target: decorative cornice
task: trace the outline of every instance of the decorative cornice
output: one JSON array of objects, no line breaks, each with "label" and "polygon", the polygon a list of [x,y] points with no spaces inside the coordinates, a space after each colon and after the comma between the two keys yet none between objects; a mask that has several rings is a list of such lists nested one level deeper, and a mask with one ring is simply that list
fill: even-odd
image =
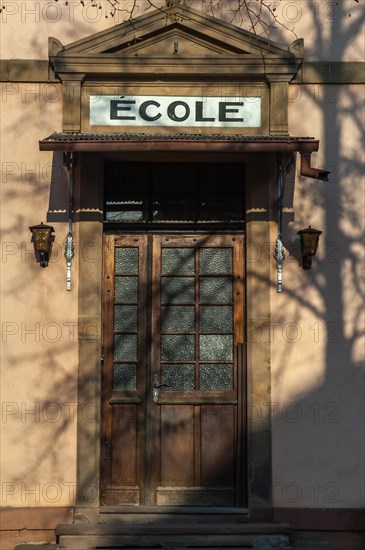
[{"label": "decorative cornice", "polygon": [[261,80],[280,80],[291,81],[297,73],[298,69],[297,63],[277,58],[266,59],[264,64],[260,58],[248,59],[241,56],[229,57],[214,57],[210,59],[206,57],[189,58],[159,57],[141,57],[135,58],[115,56],[109,54],[91,55],[85,55],[80,56],[54,57],[50,59],[54,70],[61,78],[63,73],[85,73],[87,80],[100,76],[114,75],[116,80],[121,81],[131,79],[151,79],[179,76],[186,78],[217,78],[221,80],[225,78],[260,77]]},{"label": "decorative cornice", "polygon": [[[340,85],[353,84],[365,84],[365,62],[313,62],[307,61],[303,63],[300,71],[290,83],[299,84],[336,84]],[[0,60],[0,82],[19,82],[56,83],[61,81],[55,75],[48,60],[14,59]]]}]

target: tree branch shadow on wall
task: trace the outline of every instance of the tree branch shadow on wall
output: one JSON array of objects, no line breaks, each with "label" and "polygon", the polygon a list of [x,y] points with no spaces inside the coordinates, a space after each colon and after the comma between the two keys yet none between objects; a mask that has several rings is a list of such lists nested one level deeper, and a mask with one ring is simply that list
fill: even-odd
[{"label": "tree branch shadow on wall", "polygon": [[[326,165],[338,178],[330,177],[330,183],[311,184],[303,191],[301,177],[296,185],[297,205],[309,195],[310,203],[316,203],[323,213],[324,224],[318,259],[301,286],[286,286],[284,262],[283,303],[286,295],[297,305],[295,313],[287,304],[273,313],[275,322],[281,328],[289,322],[302,329],[300,311],[305,309],[314,323],[308,327],[316,345],[321,348],[321,357],[317,355],[315,349],[309,350],[307,359],[324,364],[310,388],[300,389],[301,377],[298,369],[298,384],[290,399],[271,404],[274,433],[280,435],[274,446],[274,464],[280,463],[287,476],[279,480],[273,479],[275,500],[283,506],[298,507],[304,502],[306,506],[338,508],[350,498],[347,488],[338,483],[338,479],[351,479],[355,487],[360,466],[360,456],[356,468],[350,462],[348,454],[339,454],[342,449],[355,451],[359,446],[364,403],[357,400],[364,383],[360,360],[364,332],[360,320],[363,313],[364,297],[362,265],[363,257],[364,230],[358,208],[358,201],[362,193],[359,179],[363,173],[359,142],[363,137],[363,121],[360,116],[362,105],[354,89],[348,88],[343,92],[348,107],[340,108],[335,102],[323,105],[322,118],[325,132],[321,142]],[[64,461],[63,437],[75,428],[72,415],[53,422],[60,409],[75,394],[76,380],[70,373],[62,371],[62,357],[67,348],[58,347],[54,351],[36,352],[27,356],[28,364],[44,362],[44,371],[58,378],[50,386],[48,400],[33,394],[32,402],[39,402],[46,418],[37,423],[38,414],[36,409],[32,426],[37,428],[47,422],[48,439],[40,429],[37,445],[34,444],[34,432],[27,422],[19,422],[12,442],[21,441],[22,448],[30,448],[29,460],[10,482],[32,484],[44,478],[43,470],[50,472]],[[272,376],[277,388],[288,376],[287,365],[296,361],[300,367],[300,357],[295,357],[296,336],[281,349],[281,357],[276,358],[277,370]],[[298,257],[296,230],[289,223],[284,228],[284,242],[292,257]],[[351,148],[343,139],[343,116],[350,120],[359,137]],[[347,45],[359,30],[362,18],[358,19],[344,31],[342,37]],[[14,279],[8,291],[24,300],[24,283],[20,284]],[[331,44],[340,39],[335,28],[328,44],[324,44],[318,25],[318,48],[325,47],[329,50]],[[304,227],[311,218],[310,210],[300,212],[298,207],[295,221]],[[50,209],[64,203],[65,199],[61,192],[50,200]],[[11,354],[14,371],[22,361],[16,348]],[[255,417],[251,416],[253,438],[261,439],[260,430],[255,431]],[[23,216],[18,213],[14,219],[14,227],[25,225]],[[44,374],[38,373],[33,380],[40,388],[44,382]],[[363,502],[362,487],[358,484],[357,502]],[[315,295],[321,297],[320,308],[311,298]],[[294,463],[306,463],[308,470],[304,471],[300,465],[293,468]],[[46,483],[65,483],[48,477]],[[310,99],[310,89],[303,87],[303,93]],[[15,198],[16,190],[9,190],[8,198]],[[73,464],[74,450],[68,456],[69,464]],[[43,185],[40,193],[48,193],[48,185]],[[353,424],[354,417],[359,419],[358,429]],[[51,493],[50,504],[58,504],[52,499],[56,493]],[[278,353],[274,341],[272,346],[274,355]],[[351,399],[348,395],[357,395],[357,399]],[[328,471],[325,479],[322,471]],[[90,486],[96,483],[90,479]]]}]

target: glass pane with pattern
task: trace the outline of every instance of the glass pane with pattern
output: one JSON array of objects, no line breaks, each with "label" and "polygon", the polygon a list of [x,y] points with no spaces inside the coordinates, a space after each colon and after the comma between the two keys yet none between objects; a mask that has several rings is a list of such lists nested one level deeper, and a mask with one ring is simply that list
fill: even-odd
[{"label": "glass pane with pattern", "polygon": [[234,326],[233,285],[233,250],[231,246],[222,247],[194,246],[188,247],[166,246],[161,248],[161,280],[160,309],[161,351],[160,356],[162,381],[169,386],[161,391],[220,391],[233,390],[234,384],[233,354],[234,342],[233,332]]},{"label": "glass pane with pattern", "polygon": [[114,252],[115,256],[114,269],[115,273],[114,310],[114,321],[113,325],[114,333],[113,369],[112,386],[114,391],[137,390],[138,335],[138,311],[139,255],[139,251],[137,247],[126,247],[116,247]]}]

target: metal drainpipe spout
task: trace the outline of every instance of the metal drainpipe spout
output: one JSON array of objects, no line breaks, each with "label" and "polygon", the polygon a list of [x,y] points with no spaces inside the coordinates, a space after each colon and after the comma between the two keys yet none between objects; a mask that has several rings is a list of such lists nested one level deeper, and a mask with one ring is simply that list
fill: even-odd
[{"label": "metal drainpipe spout", "polygon": [[311,155],[309,154],[301,153],[301,164],[300,175],[325,181],[329,181],[328,177],[331,172],[314,168],[310,166]]}]

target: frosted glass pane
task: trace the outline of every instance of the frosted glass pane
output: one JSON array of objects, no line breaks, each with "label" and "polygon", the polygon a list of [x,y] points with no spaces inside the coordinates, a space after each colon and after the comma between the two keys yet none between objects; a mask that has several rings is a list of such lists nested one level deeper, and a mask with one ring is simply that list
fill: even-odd
[{"label": "frosted glass pane", "polygon": [[115,301],[120,302],[136,302],[138,299],[138,281],[137,277],[115,277]]},{"label": "frosted glass pane", "polygon": [[200,364],[200,390],[206,391],[209,390],[229,390],[233,389],[233,364]]},{"label": "frosted glass pane", "polygon": [[137,361],[137,335],[124,335],[114,335],[114,361]]},{"label": "frosted glass pane", "polygon": [[201,277],[200,280],[200,301],[203,303],[219,303],[232,302],[233,297],[232,288],[232,279],[229,277]]},{"label": "frosted glass pane", "polygon": [[195,360],[195,335],[166,335],[161,337],[161,361],[174,361]]},{"label": "frosted glass pane", "polygon": [[138,248],[134,247],[124,248],[115,248],[115,272],[119,273],[123,272],[126,273],[138,273]]},{"label": "frosted glass pane", "polygon": [[163,384],[166,384],[170,387],[164,389],[168,390],[173,390],[190,391],[195,389],[195,364],[178,364],[176,365],[166,364],[161,367],[161,380]]},{"label": "frosted glass pane", "polygon": [[200,273],[232,273],[232,248],[201,248],[200,251]]},{"label": "frosted glass pane", "polygon": [[200,360],[217,361],[221,360],[228,361],[233,360],[233,335],[200,335],[199,339],[200,347],[199,356]]},{"label": "frosted glass pane", "polygon": [[222,333],[229,332],[233,332],[233,308],[230,306],[201,306],[199,315],[200,321],[200,332],[204,333],[209,332]]},{"label": "frosted glass pane", "polygon": [[162,332],[194,332],[195,328],[195,311],[194,306],[163,306],[161,309],[161,328]]},{"label": "frosted glass pane", "polygon": [[137,370],[135,364],[115,364],[113,367],[113,390],[118,391],[129,390],[133,390],[137,389]]},{"label": "frosted glass pane", "polygon": [[195,272],[195,263],[194,252],[195,252],[193,248],[163,248],[162,251],[162,273],[186,274]]},{"label": "frosted glass pane", "polygon": [[137,331],[137,306],[124,306],[116,305],[114,309],[114,331],[135,332]]},{"label": "frosted glass pane", "polygon": [[106,205],[105,217],[106,221],[117,222],[142,222],[146,221],[147,214],[145,210],[134,210],[130,207],[124,206],[125,209],[123,209],[123,204],[121,201],[119,204],[119,210],[115,210],[116,207],[113,207]]},{"label": "frosted glass pane", "polygon": [[195,296],[195,277],[162,277],[161,281],[162,303],[171,303],[194,302]]}]

